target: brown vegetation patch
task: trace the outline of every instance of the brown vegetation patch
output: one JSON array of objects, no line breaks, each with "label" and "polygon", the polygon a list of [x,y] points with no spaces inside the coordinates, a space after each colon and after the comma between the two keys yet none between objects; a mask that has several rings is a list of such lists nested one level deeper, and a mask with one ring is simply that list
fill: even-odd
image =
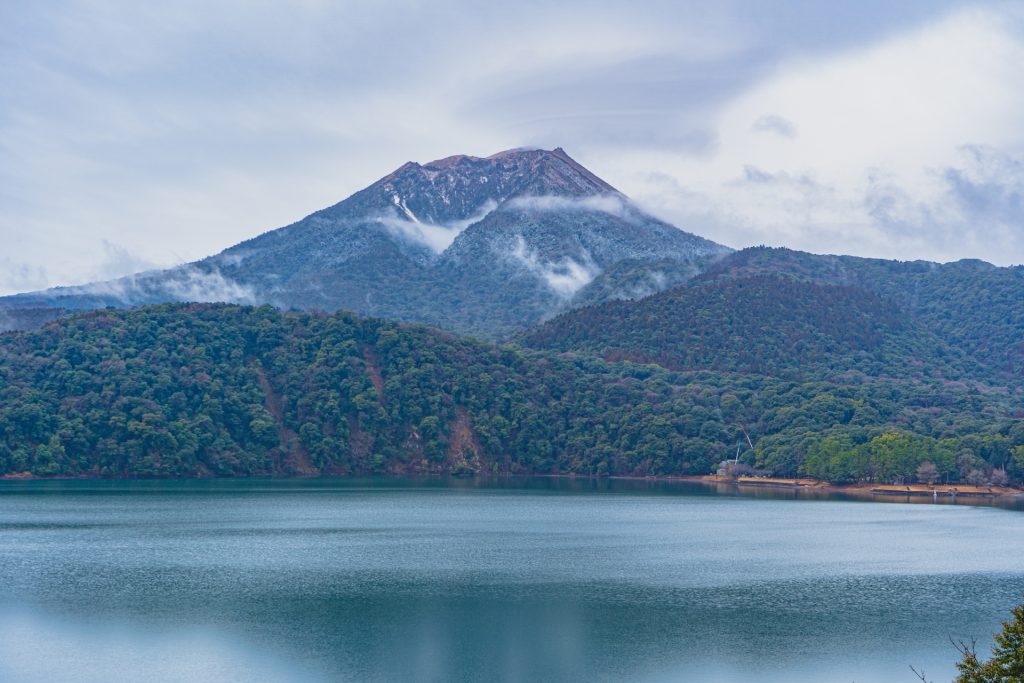
[{"label": "brown vegetation patch", "polygon": [[364,344],[361,347],[361,351],[368,375],[378,395],[378,401],[381,405],[385,405],[384,380],[381,372],[379,368],[380,365],[378,356],[375,349],[368,345]]},{"label": "brown vegetation patch", "polygon": [[459,406],[456,410],[456,416],[450,427],[448,449],[447,453],[450,470],[454,474],[478,472],[481,468],[480,455],[482,448],[473,430],[468,412]]},{"label": "brown vegetation patch", "polygon": [[266,409],[274,418],[282,453],[286,463],[291,471],[297,474],[308,475],[314,475],[319,473],[318,469],[313,465],[296,432],[287,427],[284,421],[282,397],[274,391],[265,371],[262,367],[258,367],[257,371],[259,382],[264,394]]}]

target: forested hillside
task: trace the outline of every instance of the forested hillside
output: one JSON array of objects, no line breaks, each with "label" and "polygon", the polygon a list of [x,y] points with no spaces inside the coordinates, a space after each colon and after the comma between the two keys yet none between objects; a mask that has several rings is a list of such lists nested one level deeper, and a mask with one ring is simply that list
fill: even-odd
[{"label": "forested hillside", "polygon": [[704,282],[699,286],[681,286],[638,301],[617,301],[569,312],[522,334],[519,339],[528,346],[561,351],[582,350],[598,353],[606,359],[654,363],[676,370],[712,370],[761,374],[795,380],[873,377],[908,380],[980,378],[984,373],[980,365],[885,299],[858,287],[825,285],[772,274]]},{"label": "forested hillside", "polygon": [[729,255],[710,267],[701,278],[701,282],[717,279],[742,278],[760,274],[785,274],[807,281],[856,287],[879,295],[932,330],[948,344],[961,350],[998,372],[1006,382],[1024,377],[1024,266],[1000,268],[981,261],[967,260],[944,264],[921,261],[906,262],[845,256],[816,255],[787,249],[759,247],[748,249]]},{"label": "forested hillside", "polygon": [[843,467],[840,479],[910,477],[924,459],[935,462],[946,479],[1020,477],[1024,472],[1024,431],[1020,393],[921,375],[918,381],[860,378],[848,381],[794,380],[725,372],[675,373],[652,366],[606,363],[585,355],[544,353],[471,341],[423,327],[340,314],[284,314],[272,308],[193,304],[157,306],[130,311],[101,311],[51,323],[38,332],[0,335],[0,473],[104,477],[281,475],[303,473],[446,473],[507,472],[657,475],[707,473],[723,458],[734,455],[745,426],[756,448],[743,448],[742,459],[777,474],[796,474],[812,468]]}]

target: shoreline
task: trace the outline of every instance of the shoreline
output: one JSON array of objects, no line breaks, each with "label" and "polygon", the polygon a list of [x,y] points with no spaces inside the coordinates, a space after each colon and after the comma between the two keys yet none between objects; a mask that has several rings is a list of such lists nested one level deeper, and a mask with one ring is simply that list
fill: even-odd
[{"label": "shoreline", "polygon": [[838,495],[871,502],[892,502],[954,504],[960,501],[975,505],[994,505],[998,502],[1024,502],[1024,489],[1001,486],[983,486],[963,484],[917,484],[899,485],[872,483],[838,484],[807,478],[759,477],[742,477],[730,479],[716,475],[662,475],[656,476],[614,475],[602,477],[562,473],[526,474],[504,474],[469,477],[431,473],[394,473],[372,474],[229,477],[151,478],[115,478],[80,476],[40,476],[27,473],[0,474],[0,483],[7,482],[49,481],[140,482],[228,481],[245,479],[272,480],[346,479],[363,478],[423,478],[435,480],[484,481],[498,479],[543,478],[573,481],[616,481],[658,483],[685,483],[698,484],[711,488],[750,494],[757,492],[791,492],[796,495],[803,494]]},{"label": "shoreline", "polygon": [[[1011,503],[1024,504],[1024,489],[1002,486],[982,486],[963,484],[941,484],[933,485],[919,484],[899,485],[872,483],[836,484],[808,478],[744,477],[729,479],[715,475],[697,475],[635,476],[621,475],[606,477],[611,480],[658,482],[674,482],[693,483],[722,490],[730,490],[749,495],[761,492],[790,492],[797,496],[803,492],[810,497],[836,495],[865,502],[932,504],[964,504],[1001,507],[1000,503]],[[537,475],[573,479],[595,479],[573,475]]]},{"label": "shoreline", "polygon": [[[680,481],[753,488],[819,491],[840,493],[863,492],[884,495],[902,495],[930,497],[936,492],[939,496],[988,497],[1013,496],[1024,496],[1024,489],[1005,486],[988,486],[964,484],[939,484],[933,485],[919,484],[897,485],[876,483],[834,484],[825,481],[807,478],[757,477],[742,477],[730,479],[716,475],[676,475],[646,476],[612,475],[606,479],[633,481]],[[543,475],[524,475],[582,479],[597,478],[570,474],[547,474]]]},{"label": "shoreline", "polygon": [[[733,482],[738,486],[757,486],[822,490],[838,492],[857,492],[893,496],[926,497],[974,497],[997,498],[1003,496],[1024,495],[1022,490],[1004,486],[984,486],[965,484],[911,484],[903,485],[868,483],[838,485],[811,479],[758,478],[742,477]],[[718,481],[717,475],[708,475]]]}]

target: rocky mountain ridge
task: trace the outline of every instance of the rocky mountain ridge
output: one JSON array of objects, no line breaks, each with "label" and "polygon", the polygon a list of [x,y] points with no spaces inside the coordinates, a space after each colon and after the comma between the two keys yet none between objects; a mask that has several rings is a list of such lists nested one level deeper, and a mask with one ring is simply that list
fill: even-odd
[{"label": "rocky mountain ridge", "polygon": [[[509,150],[484,158],[458,155],[423,164],[411,162],[341,202],[283,228],[267,232],[193,264],[109,281],[0,298],[0,324],[16,328],[18,311],[61,308],[72,310],[131,306],[173,301],[220,301],[251,304],[266,303],[288,309],[350,310],[367,315],[430,323],[457,332],[499,339],[574,306],[576,296],[586,291],[586,300],[628,297],[676,281],[680,272],[695,273],[730,249],[678,229],[645,213],[617,190],[557,148],[553,150]],[[631,263],[629,287],[619,287],[617,264]]]}]

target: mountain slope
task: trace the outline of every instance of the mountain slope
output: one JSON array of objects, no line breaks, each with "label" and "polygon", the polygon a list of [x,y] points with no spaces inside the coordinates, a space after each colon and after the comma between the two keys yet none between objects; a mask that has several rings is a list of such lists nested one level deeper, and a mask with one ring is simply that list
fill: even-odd
[{"label": "mountain slope", "polygon": [[921,261],[906,262],[845,256],[816,255],[790,250],[759,247],[736,252],[715,263],[703,276],[704,280],[738,278],[765,273],[781,273],[807,281],[857,287],[874,293],[888,300],[935,333],[947,344],[967,354],[1007,380],[1021,379],[1024,372],[1024,266],[998,267],[981,261],[967,260],[944,264]]},{"label": "mountain slope", "polygon": [[970,468],[1002,468],[1019,479],[1024,467],[1010,456],[1024,441],[1019,418],[1020,395],[998,390],[980,393],[962,385],[865,379],[854,382],[800,382],[721,372],[673,373],[650,366],[610,365],[578,356],[563,357],[473,341],[424,327],[338,314],[283,313],[272,308],[178,303],[125,311],[96,311],[52,323],[35,332],[0,334],[0,473],[96,477],[172,477],[370,473],[452,473],[703,474],[734,453],[742,425],[755,441],[757,463],[783,476],[799,473],[806,455],[839,433],[849,444],[889,444],[892,432],[918,449],[885,471],[887,476],[910,476],[920,460],[941,453],[943,473],[953,474],[953,454],[971,453]]},{"label": "mountain slope", "polygon": [[935,334],[889,301],[860,288],[808,282],[772,273],[708,281],[704,277],[638,301],[612,302],[568,312],[520,335],[521,342],[532,347],[559,351],[584,350],[600,353],[605,359],[656,363],[674,370],[711,370],[755,373],[796,380],[883,377],[901,380],[922,379],[959,380],[983,375],[981,368],[966,354],[953,349]]},{"label": "mountain slope", "polygon": [[[108,306],[123,307],[169,301],[219,301],[272,304],[284,308],[350,310],[369,315],[432,323],[448,329],[490,337],[505,336],[570,307],[577,292],[623,260],[644,263],[666,260],[680,268],[728,252],[727,248],[682,231],[643,213],[612,187],[570,158],[562,149],[548,150],[512,150],[484,158],[456,156],[421,165],[411,162],[349,198],[286,227],[250,239],[209,258],[182,267],[83,286],[60,288],[0,299],[0,310],[15,322],[21,310],[45,308],[88,309]],[[609,287],[597,291],[617,296],[618,289]]]}]

